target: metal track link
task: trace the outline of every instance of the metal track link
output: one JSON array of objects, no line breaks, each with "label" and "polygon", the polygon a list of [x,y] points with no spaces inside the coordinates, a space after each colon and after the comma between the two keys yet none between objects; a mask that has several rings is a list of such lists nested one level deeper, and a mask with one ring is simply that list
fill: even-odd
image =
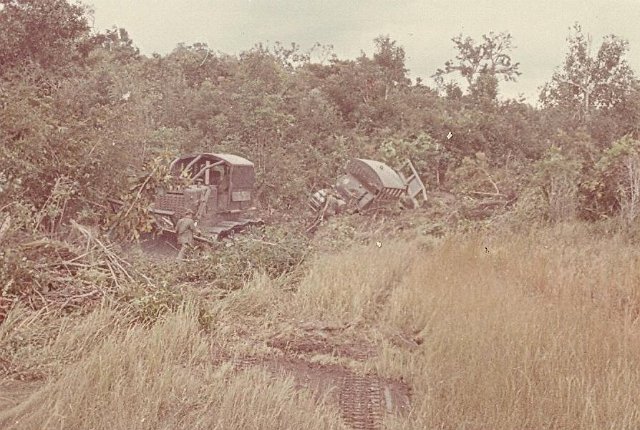
[{"label": "metal track link", "polygon": [[351,428],[355,430],[374,430],[381,429],[384,415],[382,393],[379,379],[375,377],[363,375],[351,374],[344,377],[341,387],[339,398],[340,409],[345,423]]}]

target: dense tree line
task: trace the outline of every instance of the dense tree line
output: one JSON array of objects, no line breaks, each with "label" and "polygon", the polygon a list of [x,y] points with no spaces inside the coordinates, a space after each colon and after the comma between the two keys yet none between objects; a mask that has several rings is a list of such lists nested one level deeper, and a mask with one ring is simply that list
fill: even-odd
[{"label": "dense tree line", "polygon": [[[396,166],[409,156],[419,168],[429,189],[462,193],[509,194],[531,204],[532,216],[556,219],[575,217],[594,219],[621,214],[632,222],[640,208],[639,132],[640,108],[638,79],[626,61],[627,42],[613,35],[605,38],[594,54],[588,39],[577,23],[568,37],[567,56],[541,91],[539,109],[521,100],[499,98],[500,80],[515,80],[521,74],[509,33],[488,33],[479,41],[460,35],[451,39],[459,55],[435,72],[435,88],[409,80],[404,49],[388,35],[374,39],[374,55],[348,59],[336,58],[329,47],[317,45],[307,52],[296,45],[258,45],[237,55],[223,54],[204,44],[180,45],[167,55],[142,56],[124,29],[116,28],[97,34],[89,29],[87,8],[61,0],[0,0],[0,208],[40,214],[43,219],[59,219],[70,215],[100,220],[105,197],[117,190],[126,190],[128,178],[144,171],[149,165],[179,153],[200,151],[240,153],[257,163],[259,201],[265,209],[298,207],[312,190],[331,183],[347,159],[353,156],[377,158]],[[459,74],[466,88],[447,78]],[[64,205],[51,205],[58,198]]]}]

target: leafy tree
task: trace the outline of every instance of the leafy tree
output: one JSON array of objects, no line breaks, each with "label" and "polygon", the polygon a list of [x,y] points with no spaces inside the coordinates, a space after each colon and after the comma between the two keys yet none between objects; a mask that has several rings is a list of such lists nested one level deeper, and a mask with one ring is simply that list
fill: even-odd
[{"label": "leafy tree", "polygon": [[[138,59],[140,54],[139,49],[133,45],[133,41],[130,37],[126,29],[117,27],[114,26],[103,34],[94,35],[91,39],[93,43],[100,46],[112,54],[113,59],[121,63],[125,63]],[[88,47],[84,46],[80,50],[86,49]],[[90,46],[89,48],[95,48]]]},{"label": "leafy tree", "polygon": [[33,62],[46,69],[63,65],[81,53],[76,48],[88,40],[89,28],[86,17],[87,10],[85,6],[69,3],[65,0],[0,0],[0,37],[0,74],[12,67],[18,65],[23,65]]},{"label": "leafy tree", "polygon": [[380,66],[383,70],[384,76],[387,83],[391,85],[402,84],[408,85],[409,81],[406,76],[407,70],[405,66],[405,49],[398,45],[396,41],[391,39],[389,35],[381,35],[374,39],[376,49],[373,58],[374,63]]},{"label": "leafy tree", "polygon": [[630,224],[640,215],[640,141],[625,136],[617,141],[603,153],[595,166],[595,174],[590,183],[591,187],[595,193],[594,198],[599,204],[601,211],[600,216],[607,216],[620,214],[625,221]]},{"label": "leafy tree", "polygon": [[560,148],[552,146],[536,164],[533,182],[538,187],[542,194],[547,218],[552,221],[566,221],[573,220],[578,215],[579,205],[579,187],[581,178],[580,173],[582,166],[580,161],[567,154]]},{"label": "leafy tree", "polygon": [[540,100],[545,107],[557,107],[567,113],[572,113],[573,119],[580,123],[584,123],[594,111],[612,109],[626,102],[636,83],[636,78],[625,57],[628,50],[628,42],[613,35],[606,36],[595,55],[591,51],[591,39],[583,34],[581,26],[576,23],[572,29],[573,33],[568,37],[568,52],[561,68],[555,71],[549,83],[545,84],[540,95]]},{"label": "leafy tree", "polygon": [[520,74],[519,63],[513,62],[510,54],[513,48],[511,34],[505,32],[497,33],[491,32],[482,36],[482,41],[477,43],[470,36],[465,37],[461,34],[451,39],[458,53],[454,60],[449,60],[445,63],[444,68],[439,68],[433,76],[438,84],[444,86],[444,76],[451,73],[459,73],[467,82],[470,94],[478,96],[483,95],[494,99],[497,95],[497,85],[500,78],[506,81],[515,81]]},{"label": "leafy tree", "polygon": [[450,155],[445,147],[426,133],[422,133],[412,140],[398,139],[389,138],[384,140],[380,146],[378,151],[379,153],[378,157],[383,161],[397,169],[401,168],[407,160],[411,160],[428,188],[440,188],[444,181]]},{"label": "leafy tree", "polygon": [[487,73],[481,73],[472,83],[469,88],[469,92],[472,97],[472,99],[478,102],[491,102],[497,99],[498,91],[498,80],[495,75]]},{"label": "leafy tree", "polygon": [[380,36],[374,40],[376,48],[372,59],[364,53],[355,60],[346,60],[332,59],[328,66],[312,65],[305,68],[305,72],[311,72],[318,81],[315,86],[321,89],[326,95],[328,100],[335,105],[347,125],[354,127],[366,134],[371,134],[376,130],[383,129],[391,123],[397,123],[399,111],[396,96],[403,93],[409,88],[410,80],[406,77],[405,58],[405,50],[388,36]]}]

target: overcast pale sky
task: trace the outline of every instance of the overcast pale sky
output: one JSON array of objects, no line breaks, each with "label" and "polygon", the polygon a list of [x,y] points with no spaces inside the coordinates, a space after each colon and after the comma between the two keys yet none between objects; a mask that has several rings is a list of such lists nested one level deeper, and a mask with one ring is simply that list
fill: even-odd
[{"label": "overcast pale sky", "polygon": [[104,30],[115,25],[126,28],[137,46],[146,54],[170,52],[179,43],[206,42],[212,49],[232,54],[248,49],[258,42],[296,42],[305,50],[316,42],[333,45],[338,58],[355,58],[363,51],[370,55],[374,48],[373,39],[381,34],[388,34],[404,47],[407,56],[406,63],[412,78],[422,77],[428,85],[434,71],[455,55],[450,39],[461,32],[478,40],[483,33],[507,31],[513,35],[515,47],[513,58],[521,63],[522,74],[516,83],[501,83],[501,94],[510,98],[522,94],[531,102],[536,102],[539,87],[549,80],[555,67],[562,63],[566,50],[566,39],[571,25],[577,21],[592,38],[595,51],[606,34],[615,34],[628,40],[630,44],[628,59],[635,71],[640,74],[640,0],[110,0],[85,0],[94,10],[94,29]]}]

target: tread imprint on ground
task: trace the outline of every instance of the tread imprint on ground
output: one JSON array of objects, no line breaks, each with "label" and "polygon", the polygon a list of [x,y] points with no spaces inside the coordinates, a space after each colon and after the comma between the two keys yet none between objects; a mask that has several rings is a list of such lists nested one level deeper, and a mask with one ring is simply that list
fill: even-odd
[{"label": "tread imprint on ground", "polygon": [[410,389],[404,382],[382,378],[376,375],[368,374],[359,374],[338,364],[326,364],[312,363],[304,359],[292,357],[265,357],[245,356],[227,357],[226,361],[223,354],[216,354],[215,358],[218,363],[229,361],[236,370],[240,371],[256,367],[261,368],[276,376],[292,376],[297,388],[308,388],[317,399],[323,398],[333,402],[338,405],[344,423],[350,428],[356,430],[376,430],[382,428],[385,413],[390,414],[398,414],[408,411],[410,404]]}]

